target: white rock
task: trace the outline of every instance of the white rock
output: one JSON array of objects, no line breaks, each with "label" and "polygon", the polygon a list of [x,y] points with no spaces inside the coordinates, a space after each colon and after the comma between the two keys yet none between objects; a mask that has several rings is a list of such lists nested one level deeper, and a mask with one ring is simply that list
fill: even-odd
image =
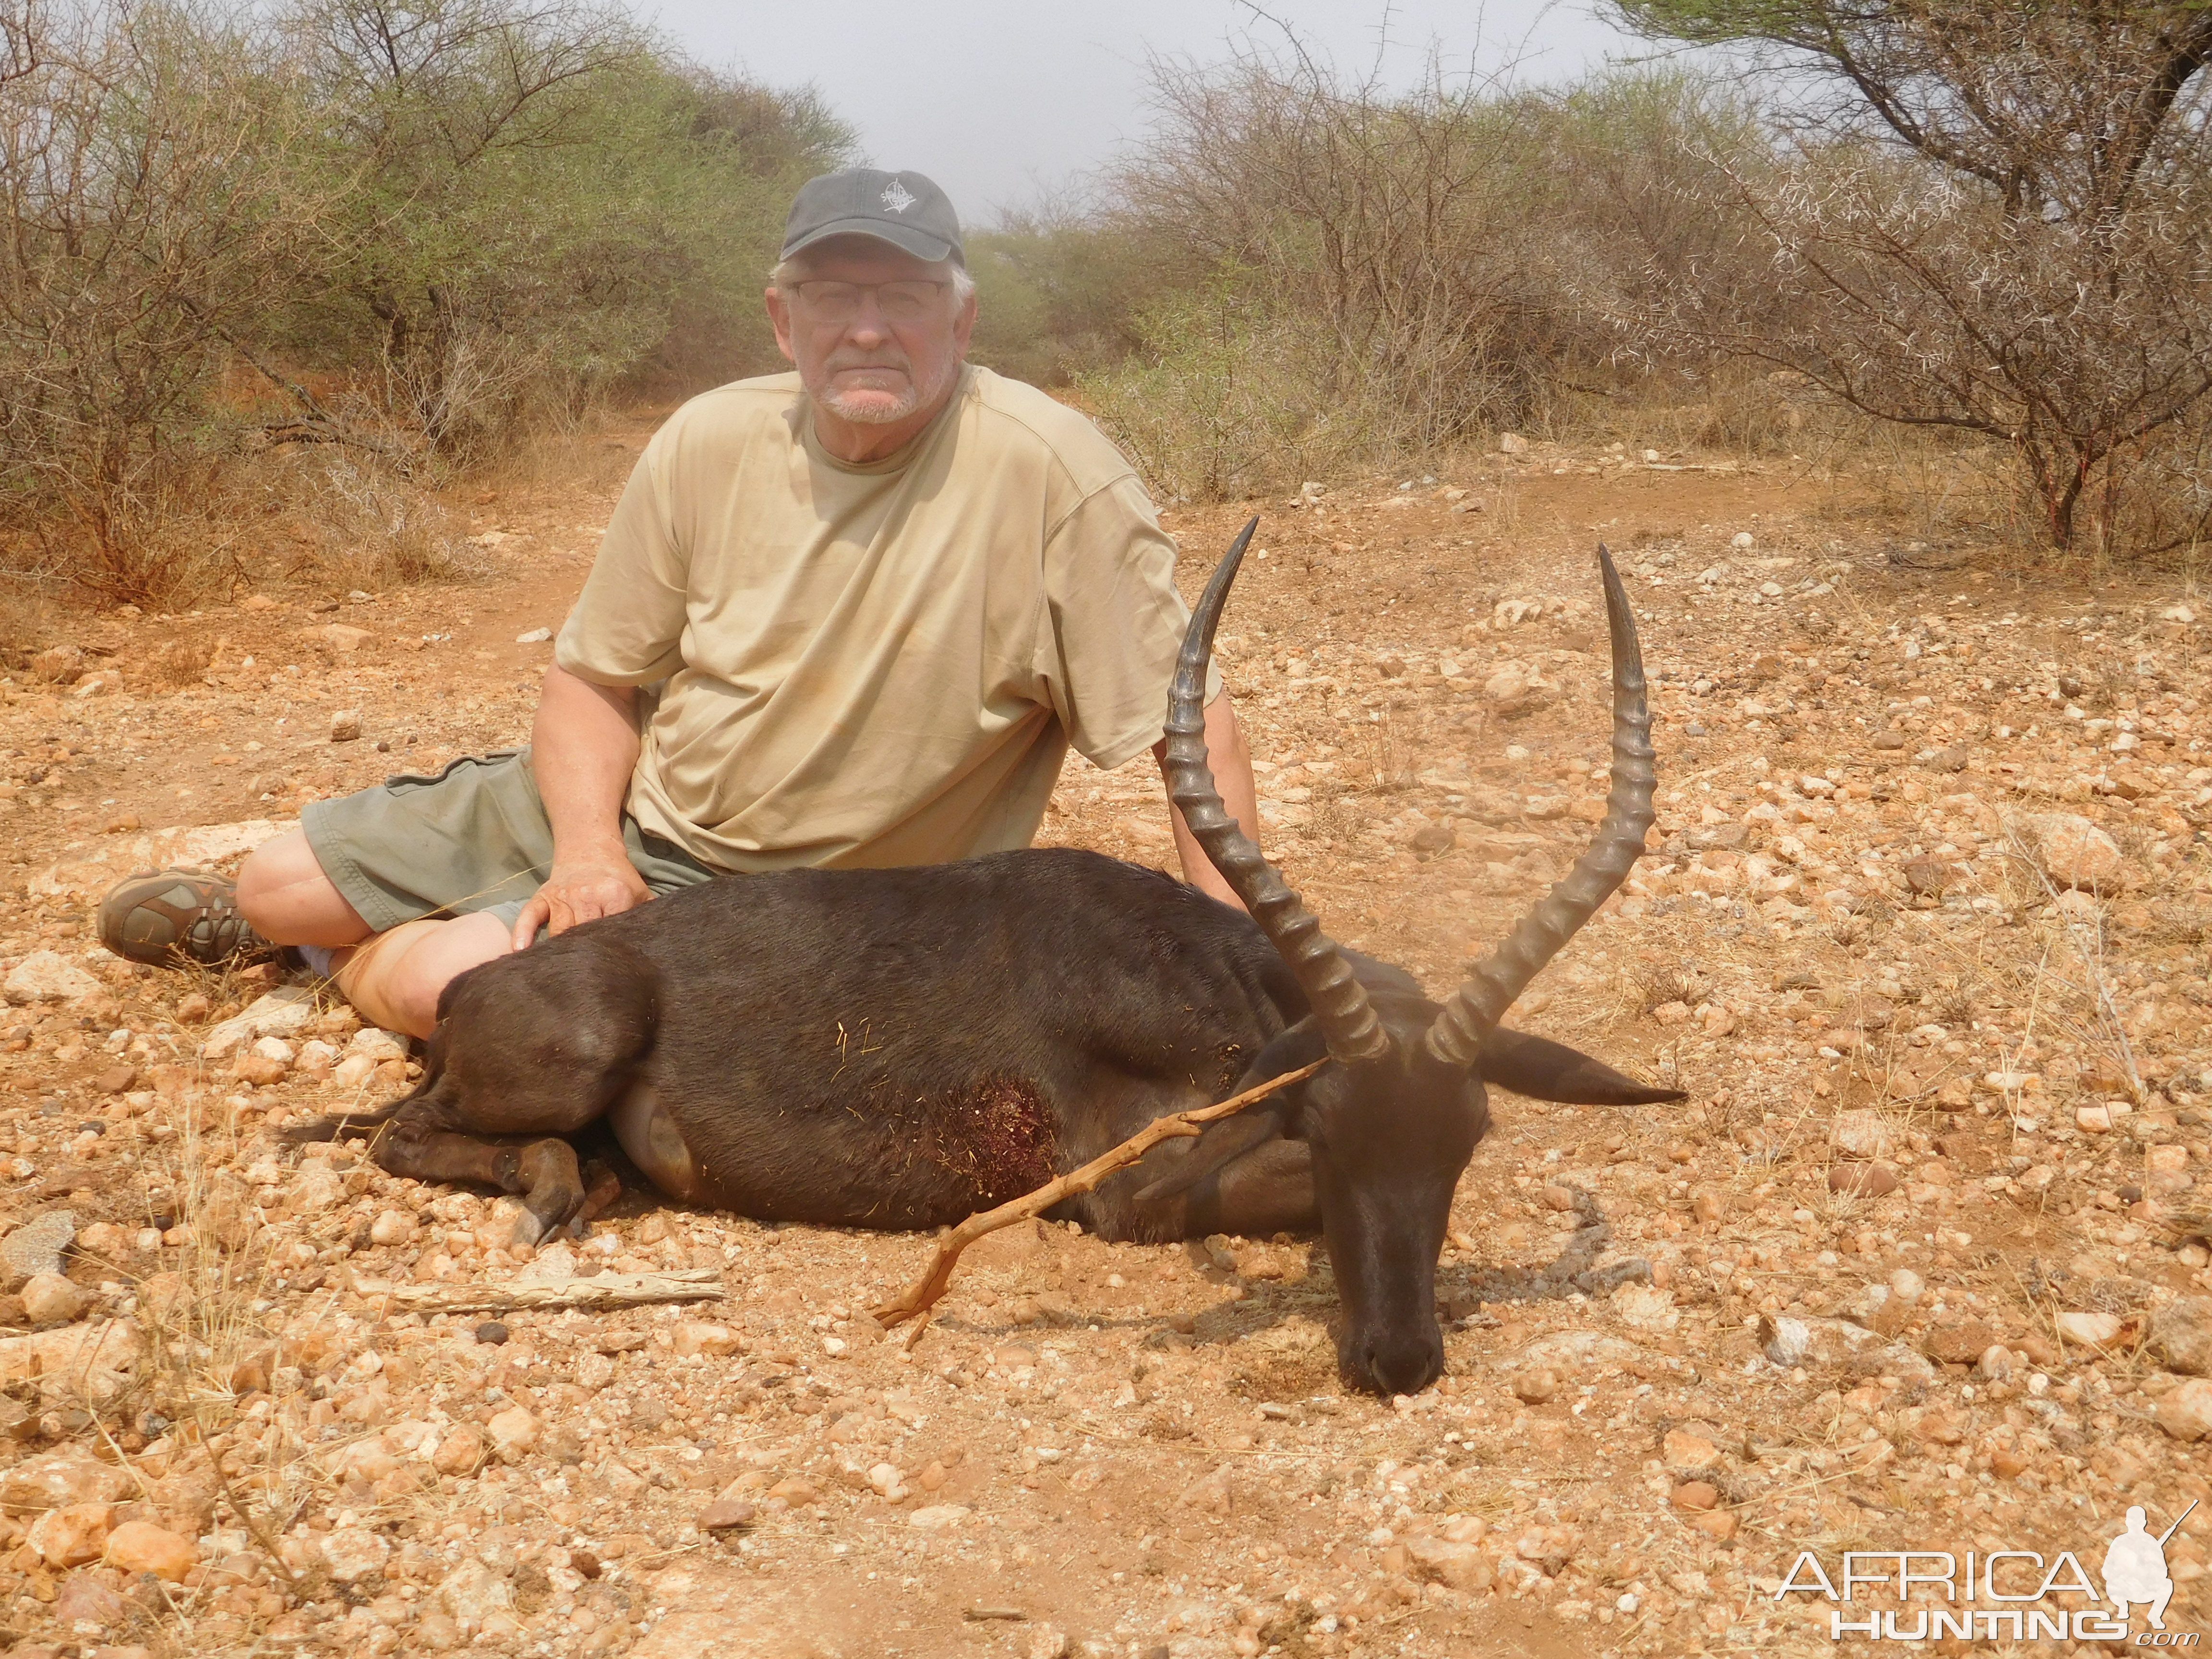
[{"label": "white rock", "polygon": [[1492,676],[1485,684],[1485,694],[1493,701],[1509,702],[1524,696],[1529,689],[1529,678],[1524,671],[1516,666],[1508,666]]},{"label": "white rock", "polygon": [[349,1583],[381,1572],[390,1552],[385,1538],[366,1528],[349,1528],[334,1530],[322,1538],[324,1561],[330,1577],[341,1583]]},{"label": "white rock", "polygon": [[21,1005],[46,1001],[71,1001],[100,990],[99,981],[53,950],[41,950],[28,956],[0,982],[0,991],[9,1003]]},{"label": "white rock", "polygon": [[1541,599],[1510,599],[1498,601],[1494,606],[1492,619],[1493,628],[1502,629],[1516,627],[1526,622],[1542,617],[1546,610],[1546,603]]},{"label": "white rock", "polygon": [[331,1069],[331,1076],[333,1084],[343,1090],[359,1090],[373,1077],[380,1063],[374,1056],[352,1053],[339,1060]]},{"label": "white rock", "polygon": [[516,635],[514,642],[518,644],[533,644],[549,641],[552,637],[552,630],[547,627],[541,626]]},{"label": "white rock", "polygon": [[2112,1343],[2120,1334],[2124,1322],[2115,1314],[2092,1311],[2069,1311],[2057,1314],[2053,1322],[2059,1336],[2067,1341],[2079,1346],[2101,1348]]},{"label": "white rock", "polygon": [[1884,1158],[1891,1153],[1893,1145],[1891,1127],[1880,1113],[1868,1109],[1838,1112],[1833,1125],[1832,1139],[1838,1151],[1849,1157],[1865,1159]]},{"label": "white rock", "polygon": [[408,1051],[406,1039],[399,1035],[373,1026],[366,1026],[354,1034],[347,1044],[348,1056],[362,1055],[378,1062],[390,1059],[405,1059]]},{"label": "white rock", "polygon": [[2177,1373],[2201,1375],[2212,1372],[2212,1299],[2203,1297],[2179,1297],[2166,1305],[2153,1316],[2149,1346],[2164,1367]]},{"label": "white rock", "polygon": [[515,1277],[517,1285],[561,1284],[574,1279],[579,1263],[573,1248],[565,1242],[557,1243],[539,1250]]},{"label": "white rock", "polygon": [[327,1213],[346,1201],[344,1178],[327,1165],[319,1162],[305,1166],[291,1188],[287,1208],[295,1216],[313,1217]]},{"label": "white rock", "polygon": [[1673,1291],[1645,1285],[1631,1283],[1620,1285],[1613,1292],[1612,1304],[1614,1312],[1625,1323],[1635,1328],[1650,1330],[1674,1330],[1680,1323],[1681,1316],[1675,1307]]},{"label": "white rock", "polygon": [[1500,453],[1509,455],[1517,455],[1526,453],[1529,447],[1528,440],[1520,434],[1510,433],[1501,434],[1498,441],[1498,448]]},{"label": "white rock", "polygon": [[256,1055],[275,1060],[289,1067],[298,1056],[293,1045],[276,1036],[262,1036],[252,1043],[251,1052]]},{"label": "white rock", "polygon": [[92,1295],[59,1273],[43,1273],[31,1276],[20,1292],[27,1318],[35,1327],[70,1322],[77,1319],[94,1299]]},{"label": "white rock", "polygon": [[38,896],[96,898],[131,872],[151,868],[210,866],[260,844],[278,834],[280,826],[264,818],[224,824],[170,828],[132,837],[113,837],[68,848],[57,862],[27,884],[28,891]]},{"label": "white rock", "polygon": [[967,1506],[957,1504],[937,1504],[917,1509],[910,1514],[910,1525],[925,1529],[942,1529],[954,1527],[972,1512]]},{"label": "white rock", "polygon": [[297,1033],[318,1015],[313,991],[307,987],[281,987],[263,995],[240,1014],[211,1028],[201,1046],[204,1057],[211,1061],[232,1058],[242,1048],[263,1037]]},{"label": "white rock", "polygon": [[0,1239],[0,1291],[15,1291],[34,1275],[60,1273],[63,1253],[76,1238],[73,1212],[58,1209],[39,1216]]},{"label": "white rock", "polygon": [[2124,884],[2125,859],[2114,840],[2091,820],[2077,813],[2020,814],[2007,820],[2006,828],[2032,849],[2055,885],[2111,892]]},{"label": "white rock", "polygon": [[1887,1343],[1875,1333],[1843,1320],[1761,1315],[1756,1329],[1762,1352],[1771,1363],[1782,1367],[1834,1365],[1864,1352],[1877,1352],[1883,1372],[1906,1381],[1927,1381],[1934,1376],[1934,1367],[1926,1357],[1899,1343]]},{"label": "white rock", "polygon": [[49,1455],[29,1458],[0,1473],[0,1502],[12,1510],[34,1512],[81,1504],[119,1501],[136,1489],[128,1474],[119,1467],[104,1462],[82,1449],[72,1448]]},{"label": "white rock", "polygon": [[2154,1414],[2160,1427],[2173,1438],[2193,1442],[2212,1437],[2212,1380],[2194,1377],[2169,1390],[2159,1400]]},{"label": "white rock", "polygon": [[1755,545],[1755,538],[1749,532],[1739,532],[1731,539],[1731,546],[1737,550],[1748,550]]},{"label": "white rock", "polygon": [[35,1382],[42,1395],[62,1400],[82,1395],[102,1404],[133,1385],[133,1376],[146,1356],[146,1343],[136,1323],[125,1319],[73,1324],[60,1328],[0,1340],[0,1382]]},{"label": "white rock", "polygon": [[1476,1544],[1430,1537],[1418,1537],[1408,1541],[1406,1549],[1419,1577],[1460,1590],[1478,1592],[1490,1589],[1495,1571],[1489,1556]]},{"label": "white rock", "polygon": [[520,1462],[536,1444],[540,1429],[537,1419],[526,1407],[516,1405],[495,1415],[485,1426],[492,1443],[506,1462]]},{"label": "white rock", "polygon": [[513,1589],[507,1578],[479,1559],[470,1559],[453,1569],[439,1586],[438,1599],[448,1614],[468,1632],[480,1630],[492,1615],[508,1612],[514,1606]]},{"label": "white rock", "polygon": [[679,1322],[670,1334],[673,1352],[683,1356],[727,1357],[738,1352],[739,1334],[726,1325],[707,1322],[684,1321]]},{"label": "white rock", "polygon": [[1640,1365],[1648,1365],[1652,1357],[1647,1350],[1626,1340],[1589,1330],[1571,1330],[1534,1340],[1505,1359],[1502,1368],[1509,1371],[1529,1371],[1548,1368],[1564,1376],[1607,1370],[1634,1370]]},{"label": "white rock", "polygon": [[617,1372],[616,1364],[612,1357],[595,1352],[587,1352],[579,1357],[574,1364],[573,1372],[576,1382],[583,1388],[595,1391],[605,1388],[613,1381]]}]

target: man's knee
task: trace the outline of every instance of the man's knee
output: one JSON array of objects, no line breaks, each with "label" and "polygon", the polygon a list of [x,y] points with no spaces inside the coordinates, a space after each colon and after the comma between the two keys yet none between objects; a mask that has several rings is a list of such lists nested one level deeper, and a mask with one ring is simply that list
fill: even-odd
[{"label": "man's knee", "polygon": [[353,942],[368,933],[368,927],[325,874],[304,832],[295,828],[254,848],[242,863],[236,884],[240,911],[262,937],[279,944],[334,945]]},{"label": "man's knee", "polygon": [[427,1038],[436,1024],[438,1004],[445,986],[461,972],[508,952],[507,927],[495,915],[478,914],[447,921],[417,920],[375,936],[349,953],[335,976],[339,988],[363,1018],[386,1028]]}]

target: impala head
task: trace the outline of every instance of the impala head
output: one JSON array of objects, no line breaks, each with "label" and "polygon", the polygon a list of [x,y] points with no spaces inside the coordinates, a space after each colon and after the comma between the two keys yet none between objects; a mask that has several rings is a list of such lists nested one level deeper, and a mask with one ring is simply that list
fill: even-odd
[{"label": "impala head", "polygon": [[1270,1101],[1211,1127],[1176,1173],[1146,1191],[1150,1197],[1183,1189],[1274,1135],[1309,1144],[1324,1230],[1343,1308],[1338,1362],[1347,1383],[1383,1394],[1414,1393],[1443,1369],[1433,1287],[1455,1186],[1489,1121],[1484,1075],[1541,1098],[1627,1103],[1680,1099],[1678,1091],[1648,1089],[1571,1049],[1498,1030],[1510,1004],[1629,873],[1653,819],[1654,769],[1644,677],[1632,615],[1607,551],[1598,549],[1612,641],[1614,723],[1609,810],[1580,860],[1443,1006],[1428,1000],[1408,975],[1337,946],[1224,808],[1206,765],[1202,704],[1211,642],[1256,519],[1237,537],[1194,609],[1171,692],[1166,755],[1171,795],[1198,842],[1284,957],[1305,994],[1310,1013],[1267,1047],[1238,1086],[1249,1086],[1328,1054],[1335,1063]]}]

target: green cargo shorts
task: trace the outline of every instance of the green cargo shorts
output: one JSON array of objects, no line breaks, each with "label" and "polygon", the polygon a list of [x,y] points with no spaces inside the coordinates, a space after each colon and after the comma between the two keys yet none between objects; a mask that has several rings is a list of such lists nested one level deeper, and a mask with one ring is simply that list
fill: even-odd
[{"label": "green cargo shorts", "polygon": [[[301,825],[325,874],[373,930],[380,933],[418,918],[490,912],[511,926],[550,873],[553,853],[551,827],[533,778],[527,749],[457,758],[435,775],[403,775],[342,798],[311,802],[301,811]],[[621,831],[631,862],[655,896],[708,880],[719,873],[657,836],[644,832],[625,811]]]}]

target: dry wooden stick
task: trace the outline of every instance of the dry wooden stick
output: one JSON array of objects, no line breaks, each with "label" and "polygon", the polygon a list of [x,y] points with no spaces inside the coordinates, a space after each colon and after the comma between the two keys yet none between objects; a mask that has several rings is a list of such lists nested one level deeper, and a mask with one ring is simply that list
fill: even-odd
[{"label": "dry wooden stick", "polygon": [[931,1309],[947,1290],[957,1259],[968,1246],[991,1232],[1036,1216],[1066,1198],[1091,1191],[1108,1176],[1138,1161],[1146,1152],[1166,1139],[1197,1136],[1202,1125],[1235,1114],[1261,1099],[1310,1076],[1329,1062],[1324,1058],[1213,1104],[1157,1118],[1139,1133],[1103,1154],[1024,1196],[967,1218],[939,1241],[936,1254],[926,1274],[901,1296],[872,1310],[873,1318],[887,1328]]},{"label": "dry wooden stick", "polygon": [[422,1313],[493,1312],[538,1309],[608,1309],[656,1304],[720,1299],[727,1294],[718,1270],[705,1268],[598,1275],[527,1284],[457,1285],[433,1284],[398,1286],[379,1293],[401,1310]]}]

